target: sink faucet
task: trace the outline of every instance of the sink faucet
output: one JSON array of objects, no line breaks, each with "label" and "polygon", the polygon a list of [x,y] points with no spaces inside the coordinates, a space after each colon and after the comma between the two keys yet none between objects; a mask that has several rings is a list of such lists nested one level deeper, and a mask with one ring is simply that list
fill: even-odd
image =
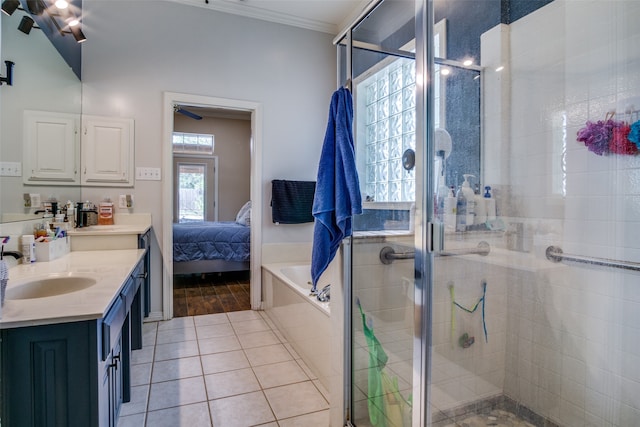
[{"label": "sink faucet", "polygon": [[17,260],[21,260],[19,259],[23,258],[23,254],[21,252],[17,251],[5,251],[4,253],[3,251],[3,256],[11,256],[15,258]]},{"label": "sink faucet", "polygon": [[318,301],[322,302],[326,302],[330,301],[330,284],[327,284],[317,295],[317,297]]}]

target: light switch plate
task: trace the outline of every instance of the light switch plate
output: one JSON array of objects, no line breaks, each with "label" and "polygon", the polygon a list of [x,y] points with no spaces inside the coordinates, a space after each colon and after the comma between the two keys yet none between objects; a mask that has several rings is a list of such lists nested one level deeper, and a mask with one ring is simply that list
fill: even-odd
[{"label": "light switch plate", "polygon": [[118,207],[124,209],[128,208],[127,207],[126,195],[119,195],[118,200]]},{"label": "light switch plate", "polygon": [[136,167],[136,180],[150,180],[161,181],[161,168],[143,167]]},{"label": "light switch plate", "polygon": [[21,162],[0,162],[0,176],[10,176],[19,177],[22,175],[21,168]]}]

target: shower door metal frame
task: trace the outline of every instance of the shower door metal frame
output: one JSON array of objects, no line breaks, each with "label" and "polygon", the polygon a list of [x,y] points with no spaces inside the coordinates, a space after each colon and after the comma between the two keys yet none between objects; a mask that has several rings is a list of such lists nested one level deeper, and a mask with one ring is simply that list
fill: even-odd
[{"label": "shower door metal frame", "polygon": [[[432,267],[433,261],[433,192],[434,179],[432,174],[434,150],[434,123],[433,118],[434,96],[431,72],[434,68],[433,27],[433,0],[415,0],[415,40],[416,92],[416,158],[423,167],[416,167],[415,259],[414,263],[415,274],[414,299],[413,388],[412,426],[427,426],[430,422],[430,372],[432,334],[431,329],[431,288],[433,281]],[[353,402],[352,395],[352,294],[352,271],[351,264],[353,244],[350,237],[343,245],[344,321],[344,409],[343,418],[345,426],[351,426]],[[352,31],[376,9],[385,0],[373,0],[349,26],[335,37],[333,42],[337,47],[337,87],[353,81],[352,56],[352,48],[374,51],[400,57],[413,57],[405,52],[386,49],[366,43],[352,41]],[[339,48],[340,44],[346,46],[345,65],[346,76],[341,75],[342,56]]]}]

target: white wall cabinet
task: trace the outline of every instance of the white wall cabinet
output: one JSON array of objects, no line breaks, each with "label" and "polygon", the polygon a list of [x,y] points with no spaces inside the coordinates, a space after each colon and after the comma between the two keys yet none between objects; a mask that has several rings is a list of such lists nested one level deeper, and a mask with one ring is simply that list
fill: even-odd
[{"label": "white wall cabinet", "polygon": [[83,115],[82,120],[82,145],[81,150],[82,164],[81,184],[89,186],[134,187],[134,119]]},{"label": "white wall cabinet", "polygon": [[41,185],[76,185],[80,183],[79,165],[80,161],[79,142],[79,115],[75,114],[25,110],[23,115],[24,121],[24,146],[23,157],[24,165],[23,180],[24,184]]}]

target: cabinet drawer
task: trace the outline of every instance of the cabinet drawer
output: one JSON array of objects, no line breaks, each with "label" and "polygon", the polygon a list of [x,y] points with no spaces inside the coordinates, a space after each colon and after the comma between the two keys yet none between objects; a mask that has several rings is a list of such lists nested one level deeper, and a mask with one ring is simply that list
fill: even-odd
[{"label": "cabinet drawer", "polygon": [[137,267],[131,276],[123,287],[121,291],[120,295],[125,305],[125,312],[128,312],[132,304],[136,294],[139,288],[139,282],[136,275],[140,274]]},{"label": "cabinet drawer", "polygon": [[105,361],[109,355],[111,349],[116,343],[120,336],[127,312],[125,302],[121,295],[119,295],[103,320],[102,327],[102,349],[101,353],[102,361]]}]

